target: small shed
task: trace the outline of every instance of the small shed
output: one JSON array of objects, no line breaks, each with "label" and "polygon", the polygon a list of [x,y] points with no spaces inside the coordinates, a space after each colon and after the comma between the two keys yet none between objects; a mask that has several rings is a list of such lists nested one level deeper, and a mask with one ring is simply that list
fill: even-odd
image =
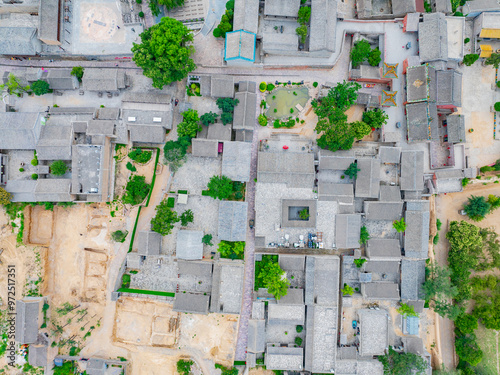
[{"label": "small shed", "polygon": [[202,241],[203,235],[203,231],[183,230],[179,230],[177,237],[176,253],[177,259],[194,260],[198,260],[203,258],[203,245]]}]

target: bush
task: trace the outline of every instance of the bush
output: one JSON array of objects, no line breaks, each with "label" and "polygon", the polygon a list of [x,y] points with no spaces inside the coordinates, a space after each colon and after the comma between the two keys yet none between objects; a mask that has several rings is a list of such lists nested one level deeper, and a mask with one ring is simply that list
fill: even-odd
[{"label": "bush", "polygon": [[351,163],[348,168],[348,169],[344,171],[344,174],[348,176],[352,179],[356,178],[357,176],[358,171],[360,171],[361,170],[357,167],[357,163]]},{"label": "bush", "polygon": [[170,234],[176,222],[181,221],[178,217],[176,212],[171,209],[167,204],[167,200],[163,200],[155,209],[156,213],[155,217],[151,221],[151,230],[160,234],[163,236]]},{"label": "bush", "polygon": [[267,91],[271,92],[272,91],[275,89],[275,85],[271,83],[267,84]]},{"label": "bush", "polygon": [[208,126],[215,123],[218,116],[218,114],[214,113],[210,111],[210,112],[204,114],[200,116],[200,119],[203,125]]},{"label": "bush", "polygon": [[438,231],[440,231],[440,230],[442,226],[442,223],[439,218],[438,220],[437,218],[436,222],[436,226]]},{"label": "bush", "polygon": [[313,82],[313,86],[315,89],[318,85],[318,82]]},{"label": "bush", "polygon": [[470,66],[474,64],[479,58],[479,55],[477,54],[466,54],[463,59],[463,64],[467,65],[465,66]]},{"label": "bush", "polygon": [[216,28],[214,28],[213,32],[213,36],[217,38],[221,37],[223,33],[217,26]]},{"label": "bush", "polygon": [[303,330],[305,328],[301,325],[297,325],[296,327],[296,331],[297,333],[301,333]]},{"label": "bush", "polygon": [[240,242],[221,241],[218,246],[218,251],[222,258],[237,259],[244,259],[245,242],[239,241]]},{"label": "bush", "polygon": [[177,362],[177,372],[181,375],[189,375],[191,372],[191,366],[195,363],[191,360],[182,360],[182,359]]},{"label": "bush", "polygon": [[128,274],[123,274],[122,277],[122,288],[128,288],[130,286],[131,276]]},{"label": "bush", "polygon": [[463,178],[462,181],[462,187],[465,187],[469,184],[470,180],[469,178]]},{"label": "bush", "polygon": [[32,174],[31,177],[33,180],[37,180],[38,178],[38,174],[34,173],[36,174]]},{"label": "bush", "polygon": [[397,230],[397,232],[404,232],[406,229],[406,224],[403,217],[398,221],[399,220],[395,220],[393,223],[393,228]]},{"label": "bush", "polygon": [[180,217],[181,225],[185,227],[186,226],[190,223],[192,223],[194,219],[194,215],[192,211],[193,210],[188,209],[182,213]]},{"label": "bush", "polygon": [[345,296],[350,296],[354,293],[354,289],[350,286],[348,284],[344,284],[344,288],[341,289],[342,294]]},{"label": "bush", "polygon": [[438,244],[439,240],[439,234],[436,234],[433,239],[433,244],[436,245]]},{"label": "bush", "polygon": [[464,313],[460,315],[459,315],[455,321],[455,326],[461,333],[466,334],[470,334],[474,333],[474,330],[478,328],[478,322],[477,318],[472,315]]},{"label": "bush", "polygon": [[354,259],[354,264],[355,264],[357,268],[361,268],[363,265],[367,260],[363,258],[358,258],[360,259]]},{"label": "bush", "polygon": [[214,237],[210,234],[205,234],[202,239],[202,243],[209,246],[213,246],[212,240],[213,238]]},{"label": "bush", "polygon": [[24,172],[25,170],[25,169],[21,167],[20,169],[19,167],[19,172]]},{"label": "bush", "polygon": [[496,102],[494,105],[494,107],[495,111],[500,112],[500,102]]},{"label": "bush", "polygon": [[464,40],[464,44],[466,44],[470,42],[470,38],[465,38]]},{"label": "bush", "polygon": [[146,163],[151,159],[152,155],[152,151],[143,151],[141,148],[137,148],[128,154],[128,157],[138,163],[142,164]]},{"label": "bush", "polygon": [[127,162],[126,167],[126,168],[132,172],[136,172],[137,170],[135,166],[130,162]]},{"label": "bush", "polygon": [[145,182],[145,176],[133,175],[127,183],[124,196],[123,197],[123,202],[127,204],[136,205],[142,202],[146,198],[149,193],[150,189],[150,185]]},{"label": "bush", "polygon": [[71,71],[71,75],[75,75],[80,83],[84,74],[84,68],[80,66],[75,66],[77,67],[73,67]]},{"label": "bush", "polygon": [[487,201],[485,197],[479,196],[473,196],[468,198],[468,204],[464,205],[464,209],[470,219],[474,221],[479,221],[483,220],[486,215],[491,212],[491,204]]},{"label": "bush", "polygon": [[175,203],[175,198],[173,197],[169,197],[167,200],[167,204],[166,202],[167,207],[172,208],[174,207]]},{"label": "bush", "polygon": [[238,191],[238,192],[235,193],[234,198],[237,200],[239,200],[243,198],[243,194],[242,193]]},{"label": "bush", "polygon": [[366,244],[367,242],[370,238],[369,233],[366,227],[367,226],[362,226],[360,232],[360,238],[359,243],[362,244]]},{"label": "bush", "polygon": [[265,92],[267,90],[267,86],[266,82],[261,82],[259,86],[259,88],[261,92]]},{"label": "bush", "polygon": [[116,242],[123,243],[125,240],[128,234],[128,231],[124,230],[126,231],[117,230],[117,231],[112,232],[111,236],[112,240]]},{"label": "bush", "polygon": [[144,18],[144,13],[141,11],[138,13],[139,17]]},{"label": "bush", "polygon": [[368,58],[368,62],[370,65],[375,67],[379,65],[381,61],[381,52],[378,47],[376,48],[371,50],[369,55]]},{"label": "bush", "polygon": [[50,173],[56,176],[61,176],[65,174],[67,170],[67,167],[63,160],[56,160],[58,161],[54,161],[50,166]]},{"label": "bush", "polygon": [[409,316],[418,317],[418,313],[415,312],[414,307],[415,306],[404,303],[400,303],[400,307],[397,309],[398,313],[399,313],[405,317]]},{"label": "bush", "polygon": [[295,340],[295,344],[300,347],[302,345],[303,341],[304,340],[300,337],[296,337]]},{"label": "bush", "polygon": [[227,176],[221,175],[223,176],[213,176],[210,180],[207,186],[208,188],[208,194],[215,199],[223,200],[229,198],[233,192],[233,183]]},{"label": "bush", "polygon": [[309,210],[308,208],[305,208],[300,211],[299,212],[299,216],[301,220],[307,221],[309,218],[310,217]]},{"label": "bush", "polygon": [[266,116],[262,114],[261,113],[258,117],[258,123],[262,126],[266,126],[268,122],[268,120]]},{"label": "bush", "polygon": [[296,33],[300,38],[301,43],[304,44],[306,41],[308,30],[306,25],[303,25],[296,28]]}]

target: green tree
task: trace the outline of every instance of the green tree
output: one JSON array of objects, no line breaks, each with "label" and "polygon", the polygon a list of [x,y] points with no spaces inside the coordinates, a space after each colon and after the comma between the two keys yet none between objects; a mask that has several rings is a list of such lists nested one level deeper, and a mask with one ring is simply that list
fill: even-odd
[{"label": "green tree", "polygon": [[472,334],[478,327],[478,319],[472,315],[471,314],[464,313],[460,315],[459,315],[455,321],[454,320],[455,326],[462,334]]},{"label": "green tree", "polygon": [[73,374],[77,371],[77,367],[73,361],[65,361],[62,366],[58,367],[56,365],[53,369],[53,374],[56,375],[66,375]]},{"label": "green tree", "polygon": [[268,120],[266,116],[262,114],[261,113],[258,117],[258,123],[262,126],[266,126],[268,122]]},{"label": "green tree", "polygon": [[434,304],[434,311],[440,315],[440,316],[445,317],[451,320],[454,320],[464,312],[464,308],[456,304],[452,304],[445,301],[435,301]]},{"label": "green tree", "polygon": [[153,80],[153,87],[160,89],[167,85],[185,78],[189,72],[193,71],[196,67],[193,61],[190,57],[194,52],[194,47],[190,44],[193,40],[193,36],[190,30],[179,21],[168,17],[163,17],[159,23],[145,30],[140,35],[142,43],[133,45],[132,52],[134,53],[133,60],[137,65],[143,69],[143,74]]},{"label": "green tree", "polygon": [[151,221],[151,230],[160,234],[163,236],[170,234],[176,222],[180,221],[175,211],[168,207],[166,198],[155,208],[156,212],[155,217]]},{"label": "green tree", "polygon": [[19,96],[21,93],[26,92],[29,88],[29,86],[23,87],[20,82],[19,78],[18,78],[11,73],[8,76],[7,82],[4,84],[0,84],[0,90],[3,90],[6,86],[8,94],[12,95],[14,94]]},{"label": "green tree", "polygon": [[463,60],[463,64],[467,65],[465,66],[469,66],[473,65],[479,58],[479,55],[477,54],[465,54]]},{"label": "green tree", "polygon": [[76,76],[79,82],[81,82],[84,74],[84,68],[80,66],[75,66],[77,67],[73,67],[71,71],[71,75]]},{"label": "green tree", "polygon": [[308,207],[303,209],[299,211],[299,216],[301,220],[308,220],[310,216]]},{"label": "green tree", "polygon": [[177,371],[179,374],[180,375],[190,375],[191,371],[191,366],[195,363],[191,360],[182,360],[182,359],[177,362]]},{"label": "green tree", "polygon": [[393,228],[396,229],[397,232],[404,232],[406,229],[406,224],[403,217],[399,221],[397,220],[396,219],[393,223]]},{"label": "green tree", "polygon": [[191,209],[188,209],[182,213],[180,217],[181,225],[185,227],[186,226],[190,223],[192,223],[194,219],[194,215]]},{"label": "green tree", "polygon": [[302,25],[306,25],[309,22],[311,14],[311,8],[308,6],[303,6],[305,7],[300,7],[298,13],[298,17],[297,22]]},{"label": "green tree", "polygon": [[143,164],[147,163],[151,158],[152,156],[152,152],[150,151],[144,151],[140,148],[134,148],[128,155],[129,158],[138,163]]},{"label": "green tree", "polygon": [[400,307],[397,309],[398,313],[405,317],[418,317],[418,313],[414,311],[414,307],[415,306],[404,303],[400,303]]},{"label": "green tree", "polygon": [[60,160],[56,160],[58,161],[54,161],[50,166],[50,173],[56,176],[61,176],[65,174],[67,170],[67,167],[64,161]]},{"label": "green tree", "polygon": [[35,95],[40,96],[49,93],[50,90],[49,85],[50,84],[45,81],[41,80],[37,80],[31,84],[31,89],[34,93]]},{"label": "green tree", "polygon": [[356,68],[364,61],[369,57],[371,52],[371,48],[369,43],[368,41],[363,39],[354,43],[354,47],[352,49],[350,53],[350,57],[352,62],[352,68]]},{"label": "green tree", "polygon": [[201,115],[200,119],[203,125],[208,126],[215,123],[218,116],[219,115],[211,112],[211,111],[202,115]]},{"label": "green tree", "polygon": [[128,234],[128,231],[124,230],[125,231],[119,230],[112,232],[111,235],[112,240],[115,242],[123,243],[125,240]]},{"label": "green tree", "polygon": [[236,242],[226,241],[220,241],[218,247],[218,252],[220,253],[222,258],[237,259],[243,259],[244,257],[245,246],[245,242],[241,241]]},{"label": "green tree", "polygon": [[202,239],[202,243],[209,246],[213,246],[212,240],[213,236],[210,234],[205,234]]},{"label": "green tree", "polygon": [[317,124],[316,129],[317,133],[319,129],[323,128],[325,129],[323,133],[320,137],[317,142],[319,147],[332,151],[343,150],[347,150],[351,149],[355,139],[354,133],[347,122],[340,122],[336,124],[330,123],[328,119],[320,119]]},{"label": "green tree", "polygon": [[305,43],[307,38],[308,30],[306,25],[302,25],[296,28],[296,34],[300,37],[300,41],[303,45]]},{"label": "green tree", "polygon": [[314,99],[311,104],[319,118],[328,118],[337,108],[343,112],[351,107],[357,99],[358,91],[361,87],[359,83],[352,81],[344,81],[341,83],[339,82],[334,88],[330,89],[327,95],[319,99]]},{"label": "green tree", "polygon": [[437,299],[438,300],[453,298],[457,295],[458,292],[457,287],[452,284],[450,279],[451,273],[450,268],[438,266],[435,262],[430,262],[426,270],[426,279],[422,287],[425,300]]},{"label": "green tree", "polygon": [[184,0],[158,0],[158,3],[165,6],[167,10],[171,10],[175,8],[180,7],[184,5]]},{"label": "green tree", "polygon": [[196,137],[197,132],[202,130],[201,126],[199,123],[200,119],[196,110],[190,109],[182,113],[183,121],[177,125],[177,133],[179,137],[188,137],[192,138]]},{"label": "green tree", "polygon": [[354,259],[354,261],[353,261],[357,268],[361,268],[362,267],[365,262],[366,264],[367,259],[363,258],[357,258],[359,259]]},{"label": "green tree", "polygon": [[366,227],[367,226],[362,226],[360,232],[360,238],[359,243],[362,244],[366,244],[370,237],[369,233]]},{"label": "green tree", "polygon": [[357,163],[354,162],[349,165],[349,166],[344,172],[344,174],[353,179],[357,177],[357,173],[361,170],[357,167]]},{"label": "green tree", "polygon": [[225,98],[217,98],[216,103],[219,109],[220,109],[224,112],[232,112],[234,111],[234,107],[239,103],[239,99]]},{"label": "green tree", "polygon": [[498,69],[500,64],[500,53],[492,53],[490,57],[486,58],[485,63],[487,65],[492,65],[496,68],[494,69]]},{"label": "green tree", "polygon": [[473,334],[468,335],[457,335],[455,341],[455,349],[457,354],[460,359],[468,363],[472,366],[476,366],[482,361],[483,353],[476,340],[476,336]]},{"label": "green tree", "polygon": [[376,48],[371,50],[368,57],[368,62],[371,66],[375,66],[375,67],[379,65],[381,61],[381,52],[378,47]]},{"label": "green tree", "polygon": [[233,119],[233,114],[229,112],[223,112],[221,115],[221,123],[222,121],[223,125],[228,125],[226,124],[232,123]]},{"label": "green tree", "polygon": [[490,205],[491,209],[491,211],[493,211],[500,207],[500,196],[497,196],[490,194],[487,201]]},{"label": "green tree", "polygon": [[137,170],[135,166],[130,162],[127,162],[126,167],[126,168],[132,172],[136,172]]},{"label": "green tree", "polygon": [[12,195],[4,189],[5,188],[0,187],[0,204],[2,205],[6,205],[10,203],[12,198]]},{"label": "green tree", "polygon": [[127,204],[136,205],[142,202],[146,198],[149,193],[150,189],[150,185],[145,182],[145,177],[137,175],[132,175],[126,185],[126,189],[125,193],[123,197],[123,202]]},{"label": "green tree", "polygon": [[354,136],[357,139],[361,139],[367,135],[371,134],[371,126],[366,123],[362,121],[357,121],[350,123]]},{"label": "green tree", "polygon": [[374,110],[370,110],[363,113],[362,120],[372,128],[376,129],[380,128],[385,124],[386,124],[388,119],[388,115],[382,110],[376,109],[372,109]]},{"label": "green tree", "polygon": [[207,186],[208,188],[208,195],[216,199],[222,200],[230,197],[233,192],[233,181],[226,176],[222,175],[223,176],[213,176],[210,180]]},{"label": "green tree", "polygon": [[416,354],[410,353],[402,353],[396,352],[390,345],[389,347],[388,353],[382,356],[378,356],[378,360],[383,364],[385,375],[411,375],[409,374],[423,375],[427,368],[427,363],[425,359]]},{"label": "green tree", "polygon": [[265,264],[263,264],[259,271],[256,275],[256,279],[260,281],[265,288],[267,288],[269,293],[274,295],[278,300],[283,296],[287,294],[290,283],[286,277],[285,272],[281,268],[277,262],[261,262]]},{"label": "green tree", "polygon": [[296,345],[300,347],[302,345],[303,341],[304,340],[300,337],[296,337],[294,341]]},{"label": "green tree", "polygon": [[351,296],[354,292],[355,291],[352,287],[345,283],[343,289],[342,287],[341,291],[344,296]]},{"label": "green tree", "polygon": [[188,148],[191,142],[190,137],[179,137],[177,141],[169,141],[165,143],[164,150],[164,164],[169,165],[170,169],[174,172],[178,170],[185,160],[186,158],[185,156]]},{"label": "green tree", "polygon": [[486,197],[472,195],[472,196],[468,198],[468,204],[464,205],[464,210],[469,218],[474,221],[480,221],[484,219],[487,214],[491,212],[491,204],[484,198]]}]

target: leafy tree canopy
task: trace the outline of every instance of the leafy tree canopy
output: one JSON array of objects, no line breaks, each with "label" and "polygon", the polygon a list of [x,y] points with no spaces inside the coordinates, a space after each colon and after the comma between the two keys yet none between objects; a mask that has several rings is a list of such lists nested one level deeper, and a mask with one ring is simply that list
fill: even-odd
[{"label": "leafy tree canopy", "polygon": [[497,69],[499,68],[500,62],[500,53],[492,53],[491,56],[486,59],[485,62],[486,65],[492,65]]},{"label": "leafy tree canopy", "polygon": [[192,223],[194,219],[194,215],[191,209],[188,209],[181,214],[180,218],[181,224],[182,226],[186,226],[190,223]]},{"label": "leafy tree canopy", "polygon": [[474,64],[479,58],[479,55],[477,54],[466,54],[465,56],[464,54],[463,62],[466,66],[470,66]]},{"label": "leafy tree canopy", "polygon": [[309,6],[305,6],[300,8],[299,9],[298,14],[298,18],[297,22],[302,25],[306,25],[309,22],[311,14],[311,9]]},{"label": "leafy tree canopy", "polygon": [[218,251],[221,255],[222,258],[237,259],[243,259],[244,257],[245,246],[245,242],[241,241],[237,242],[221,241],[218,246]]},{"label": "leafy tree canopy", "polygon": [[455,342],[455,348],[456,352],[460,359],[468,363],[472,366],[476,366],[482,361],[483,353],[477,342],[474,334],[470,334],[468,335],[457,335]]},{"label": "leafy tree canopy", "polygon": [[412,353],[399,353],[394,350],[390,345],[389,350],[387,354],[378,357],[378,360],[383,364],[384,368],[384,374],[389,375],[410,375],[414,373],[417,375],[423,375],[427,368],[427,363],[424,358]]},{"label": "leafy tree canopy", "polygon": [[182,360],[182,359],[177,362],[177,372],[181,375],[190,375],[191,371],[191,366],[195,363],[191,360]]},{"label": "leafy tree canopy", "polygon": [[158,3],[162,5],[165,5],[166,9],[169,10],[179,7],[183,6],[184,4],[184,0],[158,0]]},{"label": "leafy tree canopy", "polygon": [[234,111],[234,107],[239,103],[239,99],[227,98],[217,98],[216,103],[219,109],[220,109],[224,112],[232,112]]},{"label": "leafy tree canopy", "polygon": [[187,150],[191,142],[189,137],[180,137],[175,141],[169,141],[165,143],[164,150],[164,163],[170,166],[171,170],[175,172],[183,164]]},{"label": "leafy tree canopy", "polygon": [[388,115],[382,110],[376,109],[375,109],[364,112],[362,117],[363,121],[367,123],[370,127],[377,129],[382,127],[382,125],[386,124],[388,119]]},{"label": "leafy tree canopy", "polygon": [[378,47],[376,48],[371,50],[369,55],[368,58],[368,63],[372,66],[377,66],[380,64],[381,60],[381,52]]},{"label": "leafy tree canopy", "polygon": [[0,204],[2,205],[6,205],[10,203],[12,198],[12,195],[4,189],[5,188],[0,187]]},{"label": "leafy tree canopy", "polygon": [[364,40],[357,41],[354,45],[350,53],[350,56],[352,63],[353,68],[356,68],[364,61],[370,56],[371,48],[370,44],[367,40],[363,39]]},{"label": "leafy tree canopy", "polygon": [[281,269],[281,268],[277,262],[265,262],[262,266],[259,272],[256,276],[256,279],[259,279],[270,294],[273,294],[278,301],[282,296],[287,294],[290,283],[285,276],[285,271]]},{"label": "leafy tree canopy", "polygon": [[84,74],[84,68],[80,66],[75,66],[77,67],[73,67],[71,71],[71,75],[72,75],[76,76],[79,81],[81,82]]},{"label": "leafy tree canopy", "polygon": [[143,69],[143,74],[153,80],[153,87],[161,89],[175,81],[179,81],[185,78],[189,72],[193,71],[196,67],[193,61],[190,57],[194,52],[194,47],[190,44],[193,40],[193,36],[190,30],[179,21],[168,17],[163,17],[159,23],[145,30],[140,35],[142,43],[133,45],[132,52],[134,53],[133,60],[137,65]]},{"label": "leafy tree canopy", "polygon": [[65,174],[67,170],[67,167],[63,160],[57,160],[59,161],[54,161],[50,166],[50,173],[56,176],[61,176]]},{"label": "leafy tree canopy", "polygon": [[115,242],[123,243],[125,240],[128,234],[128,231],[124,230],[125,231],[118,230],[113,232],[112,231],[111,236],[112,240]]},{"label": "leafy tree canopy", "polygon": [[457,295],[458,291],[456,287],[452,284],[450,279],[451,273],[450,269],[446,267],[442,267],[438,266],[434,261],[428,264],[426,275],[427,274],[426,280],[422,287],[424,294],[425,300],[436,299],[440,300],[442,299],[453,298]]},{"label": "leafy tree canopy", "polygon": [[459,330],[464,334],[472,334],[478,327],[478,322],[477,318],[470,314],[462,313],[464,314],[459,315],[455,321],[455,327]]},{"label": "leafy tree canopy", "polygon": [[178,217],[176,212],[169,208],[165,198],[155,209],[156,213],[155,217],[151,221],[151,230],[160,234],[163,236],[170,234],[174,226],[174,224],[180,220]]},{"label": "leafy tree canopy", "polygon": [[369,233],[366,227],[367,226],[362,226],[360,232],[360,238],[359,243],[362,244],[366,244],[370,237]]},{"label": "leafy tree canopy", "polygon": [[351,123],[350,122],[351,128],[352,130],[356,139],[361,139],[367,135],[371,133],[371,126],[366,123],[363,121],[356,121]]},{"label": "leafy tree canopy", "polygon": [[126,191],[123,197],[123,202],[127,204],[135,205],[141,203],[146,198],[149,193],[150,189],[150,185],[145,182],[145,176],[133,175],[127,183],[126,187]]},{"label": "leafy tree canopy", "polygon": [[361,170],[357,167],[357,163],[351,163],[348,168],[344,171],[344,174],[351,178],[356,178],[357,176],[358,171],[360,171]]},{"label": "leafy tree canopy", "polygon": [[210,234],[205,234],[202,239],[202,243],[209,246],[213,246],[212,240],[213,236]]},{"label": "leafy tree canopy", "polygon": [[472,196],[468,198],[468,204],[464,205],[464,209],[470,219],[474,221],[480,221],[484,219],[487,214],[491,212],[491,204],[487,201],[485,197],[472,195]]},{"label": "leafy tree canopy", "polygon": [[346,284],[344,284],[344,286],[341,290],[341,291],[344,296],[349,296],[353,295],[353,294],[355,290],[350,285]]},{"label": "leafy tree canopy", "polygon": [[408,316],[413,317],[418,317],[418,313],[415,312],[414,307],[415,306],[404,303],[400,303],[400,307],[397,309],[398,313],[406,317]]},{"label": "leafy tree canopy", "polygon": [[399,221],[397,220],[396,219],[393,223],[394,230],[395,228],[397,232],[404,232],[406,229],[406,224],[404,218],[401,218]]},{"label": "leafy tree canopy", "polygon": [[182,113],[183,118],[182,122],[178,124],[177,129],[177,133],[180,138],[184,136],[192,138],[196,137],[197,132],[201,131],[201,127],[199,123],[200,119],[196,110],[190,109]]},{"label": "leafy tree canopy", "polygon": [[203,125],[208,126],[211,124],[215,123],[218,116],[218,114],[216,114],[211,111],[202,115],[201,115],[200,119]]},{"label": "leafy tree canopy", "polygon": [[221,123],[222,121],[223,125],[228,125],[226,124],[232,123],[233,119],[233,114],[230,112],[223,112],[221,115]]},{"label": "leafy tree canopy", "polygon": [[207,186],[208,188],[208,195],[215,199],[219,199],[221,200],[229,198],[233,192],[233,181],[226,176],[222,175],[223,176],[213,176],[210,180]]},{"label": "leafy tree canopy", "polygon": [[34,93],[35,95],[40,96],[46,94],[50,91],[49,85],[50,84],[45,81],[41,80],[37,80],[31,84],[31,89]]}]

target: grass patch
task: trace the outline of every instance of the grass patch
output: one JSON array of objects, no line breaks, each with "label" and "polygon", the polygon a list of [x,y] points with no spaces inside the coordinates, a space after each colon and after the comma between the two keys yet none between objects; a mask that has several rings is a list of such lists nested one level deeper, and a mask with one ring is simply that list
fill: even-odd
[{"label": "grass patch", "polygon": [[167,200],[167,207],[170,208],[174,208],[175,202],[175,198],[173,197],[169,197]]},{"label": "grass patch", "polygon": [[188,191],[186,190],[178,190],[178,192],[176,193],[181,194],[188,194]]},{"label": "grass patch", "polygon": [[133,230],[131,235],[131,239],[129,247],[129,251],[127,252],[131,252],[133,247],[134,240],[137,227],[140,213],[142,208],[142,206],[139,206],[139,207],[136,219]]},{"label": "grass patch", "polygon": [[117,290],[119,291],[117,292],[128,293],[144,294],[151,295],[166,296],[171,297],[175,297],[175,293],[171,292],[154,291],[148,290],[135,289],[125,288],[121,288]]},{"label": "grass patch", "polygon": [[157,148],[156,158],[154,167],[154,171],[150,188],[150,190],[145,206],[148,207],[151,197],[155,183],[156,177],[156,172],[159,160],[160,150],[161,149]]},{"label": "grass patch", "polygon": [[477,341],[481,348],[484,354],[482,360],[476,367],[477,373],[484,374],[497,374],[497,368],[498,354],[496,350],[497,344],[497,338],[494,330],[486,329],[481,323],[475,333],[477,337]]}]

